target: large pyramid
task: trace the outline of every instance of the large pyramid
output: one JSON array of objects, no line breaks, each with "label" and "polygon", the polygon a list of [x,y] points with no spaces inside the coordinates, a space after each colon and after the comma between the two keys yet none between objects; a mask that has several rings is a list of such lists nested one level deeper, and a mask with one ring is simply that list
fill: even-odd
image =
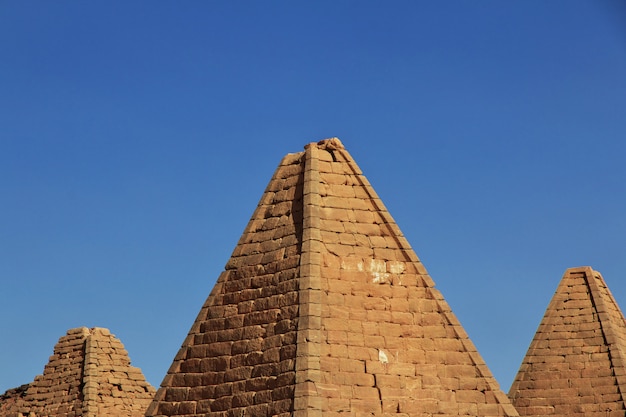
[{"label": "large pyramid", "polygon": [[624,317],[601,275],[589,267],[567,269],[548,307],[509,393],[511,399],[521,415],[533,416],[582,417],[625,417],[624,396],[626,389],[626,323]]},{"label": "large pyramid", "polygon": [[204,416],[208,417],[315,416],[514,416],[519,415],[499,387],[479,354],[374,190],[337,138],[307,145],[304,152],[287,155],[278,166],[231,257],[200,312],[146,414],[150,416]]},{"label": "large pyramid", "polygon": [[83,328],[70,329],[66,335],[59,339],[42,375],[37,376],[23,394],[11,396],[11,402],[4,407],[0,407],[0,417],[72,417],[76,416],[91,417],[142,417],[156,390],[146,382],[140,369],[130,366],[128,355],[121,342],[105,328]]}]

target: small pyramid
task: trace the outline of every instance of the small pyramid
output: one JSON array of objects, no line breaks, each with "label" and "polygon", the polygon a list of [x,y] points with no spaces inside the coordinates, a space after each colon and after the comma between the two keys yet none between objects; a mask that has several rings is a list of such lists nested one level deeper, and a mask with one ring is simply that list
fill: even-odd
[{"label": "small pyramid", "polygon": [[76,416],[93,417],[118,416],[139,417],[143,415],[154,394],[154,388],[147,383],[140,369],[131,366],[128,355],[121,342],[105,328],[82,328],[70,329],[65,336],[61,337],[54,348],[54,352],[44,370],[27,388],[25,394],[16,401],[1,417],[27,416],[72,417]]},{"label": "small pyramid", "polygon": [[626,390],[626,323],[623,315],[600,273],[589,267],[567,269],[549,305],[509,392],[509,396],[521,416],[603,417],[625,416],[624,394]]},{"label": "small pyramid", "polygon": [[275,172],[225,268],[200,311],[145,416],[261,417],[270,416],[428,416],[432,415],[515,416],[519,415],[496,383],[479,354],[383,204],[340,141],[334,138],[307,145],[304,152],[286,155]]}]

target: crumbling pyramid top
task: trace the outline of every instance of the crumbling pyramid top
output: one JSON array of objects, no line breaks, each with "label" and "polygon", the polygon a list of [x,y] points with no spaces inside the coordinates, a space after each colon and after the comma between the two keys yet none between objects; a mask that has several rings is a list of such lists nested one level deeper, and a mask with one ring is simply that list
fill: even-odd
[{"label": "crumbling pyramid top", "polygon": [[405,417],[435,415],[514,416],[518,414],[500,389],[479,354],[380,199],[340,141],[334,138],[307,145],[304,151],[283,157],[225,268],[200,311],[146,415],[227,417],[256,416],[401,416]]},{"label": "crumbling pyramid top", "polygon": [[546,415],[563,417],[602,416],[625,416],[624,395],[626,391],[626,324],[624,317],[600,273],[589,267],[567,269],[548,307],[509,392],[509,396],[521,415],[538,416]]},{"label": "crumbling pyramid top", "polygon": [[93,417],[118,416],[139,417],[143,415],[154,394],[154,389],[146,381],[140,369],[131,366],[128,355],[121,342],[105,328],[83,328],[70,329],[58,342],[42,375],[37,376],[20,397],[14,396],[13,404],[5,408],[0,415],[10,417],[24,415],[59,417],[71,417],[76,416]]}]

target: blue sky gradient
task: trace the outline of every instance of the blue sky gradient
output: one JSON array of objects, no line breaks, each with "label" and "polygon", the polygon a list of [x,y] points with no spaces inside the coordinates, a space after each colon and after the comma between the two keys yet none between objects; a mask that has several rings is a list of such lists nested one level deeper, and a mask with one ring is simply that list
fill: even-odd
[{"label": "blue sky gradient", "polygon": [[622,1],[478,1],[165,2],[42,1],[0,2],[0,317],[0,392],[33,380],[43,369],[58,338],[73,326],[107,327],[120,338],[151,384],[158,386],[206,297],[229,257],[276,166],[285,153],[301,151],[306,143],[337,135],[341,139],[389,209],[505,391],[509,387],[564,269],[588,264],[601,272],[622,308],[626,306],[626,7]]}]

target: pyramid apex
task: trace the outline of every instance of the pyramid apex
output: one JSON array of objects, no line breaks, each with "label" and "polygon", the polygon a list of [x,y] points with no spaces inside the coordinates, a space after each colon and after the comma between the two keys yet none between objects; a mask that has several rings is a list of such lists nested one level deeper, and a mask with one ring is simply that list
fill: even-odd
[{"label": "pyramid apex", "polygon": [[74,328],[67,330],[66,335],[70,336],[71,335],[89,335],[90,333],[90,331],[88,327],[82,326],[83,327]]},{"label": "pyramid apex", "polygon": [[90,329],[92,334],[98,333],[106,336],[111,334],[110,330],[108,328],[98,327],[94,327]]},{"label": "pyramid apex", "polygon": [[107,336],[112,334],[108,328],[100,327],[92,327],[90,328],[83,326],[81,327],[74,328],[67,330],[66,335],[70,336],[71,335],[89,336],[98,333]]},{"label": "pyramid apex", "polygon": [[566,273],[577,272],[591,271],[596,272],[591,266],[585,265],[586,266],[571,267],[566,269]]},{"label": "pyramid apex", "polygon": [[305,145],[305,150],[311,146],[315,146],[320,149],[332,151],[333,150],[345,149],[345,148],[341,141],[336,137],[327,138],[322,140]]},{"label": "pyramid apex", "polygon": [[576,276],[581,274],[601,280],[603,286],[606,286],[603,279],[602,274],[591,266],[581,266],[575,267],[567,268],[563,276],[562,280],[567,280],[575,279]]}]

